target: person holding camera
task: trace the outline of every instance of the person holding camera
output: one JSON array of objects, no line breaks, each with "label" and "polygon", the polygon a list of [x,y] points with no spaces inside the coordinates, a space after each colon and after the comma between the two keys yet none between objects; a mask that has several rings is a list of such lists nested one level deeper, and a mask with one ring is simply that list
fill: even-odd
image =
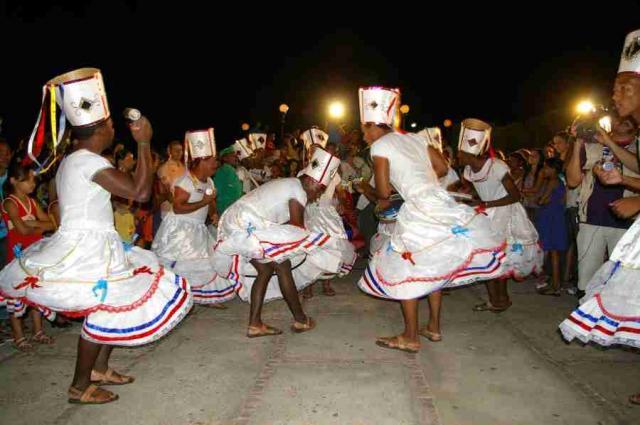
[{"label": "person holding camera", "polygon": [[615,207],[618,203],[627,204],[626,199],[635,195],[632,191],[626,190],[624,186],[611,180],[611,184],[605,184],[597,178],[605,161],[612,163],[622,176],[637,176],[638,166],[635,143],[630,143],[635,139],[636,129],[626,115],[618,111],[621,116],[613,118],[610,136],[597,124],[597,120],[577,122],[571,128],[577,139],[574,147],[576,155],[572,155],[566,168],[567,184],[572,188],[580,186],[578,205],[579,231],[577,237],[578,261],[578,294],[582,296],[587,285],[606,257],[606,253],[611,253],[622,236],[629,228],[633,221],[615,213]]},{"label": "person holding camera", "polygon": [[[597,270],[586,286],[586,294],[581,300],[581,305],[565,320],[559,326],[564,338],[569,341],[577,338],[585,343],[593,341],[603,346],[620,344],[638,348],[640,344],[640,288],[637,283],[640,273],[640,222],[636,221],[627,232],[619,237],[608,261]],[[638,158],[623,152],[615,146],[614,138],[619,137],[625,118],[630,118],[640,123],[640,39],[640,30],[636,30],[627,36],[612,97],[621,119],[610,135],[601,130],[597,131],[596,140],[616,153],[616,148],[623,165],[622,172],[604,162],[596,167],[594,172],[602,182],[615,184],[619,191],[623,190],[623,184],[636,190],[640,189],[640,180],[627,175],[627,171],[631,168],[638,170]],[[636,196],[626,196],[622,195],[607,206],[621,219],[626,219],[640,212],[640,198]],[[592,233],[595,245],[597,250],[609,240],[602,240],[614,232],[604,229],[597,233]],[[629,396],[629,401],[634,404],[640,404],[640,393]],[[582,278],[584,270],[579,270]],[[590,144],[599,148],[603,146]],[[603,254],[600,250],[600,261]]]}]

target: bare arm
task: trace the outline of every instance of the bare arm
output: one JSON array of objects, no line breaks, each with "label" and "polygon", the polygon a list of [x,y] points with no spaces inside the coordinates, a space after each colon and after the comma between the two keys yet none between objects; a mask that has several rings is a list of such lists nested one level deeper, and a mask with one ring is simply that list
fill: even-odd
[{"label": "bare arm", "polygon": [[536,180],[532,188],[527,189],[523,189],[523,192],[527,195],[533,195],[538,194],[541,190],[544,184],[545,177],[543,175],[541,171],[536,178]]},{"label": "bare arm", "polygon": [[3,202],[4,209],[7,213],[13,225],[18,232],[23,235],[33,235],[40,234],[43,232],[36,226],[31,226],[27,224],[22,219],[19,214],[19,209],[15,202],[8,199]]},{"label": "bare arm", "polygon": [[609,185],[623,185],[627,188],[633,191],[640,192],[640,179],[635,177],[627,176],[622,175],[619,170],[615,168],[609,171],[604,170],[601,165],[596,165],[593,169],[594,174],[598,177],[602,184]]},{"label": "bare arm", "polygon": [[181,188],[176,186],[174,189],[173,205],[173,209],[174,213],[179,214],[187,214],[198,210],[215,202],[215,194],[210,195],[204,194],[203,199],[197,202],[189,203],[190,193]]},{"label": "bare arm", "polygon": [[520,193],[513,180],[509,173],[506,173],[502,180],[502,183],[508,193],[506,196],[497,200],[486,202],[485,205],[488,208],[504,206],[519,202],[520,198]]},{"label": "bare arm", "polygon": [[354,188],[360,193],[366,197],[370,202],[376,202],[377,200],[376,190],[366,181],[362,181],[354,184]]},{"label": "bare arm", "polygon": [[50,216],[45,213],[40,206],[36,201],[35,205],[36,209],[37,227],[43,232],[54,231],[56,227],[54,222],[52,222]]},{"label": "bare arm", "polygon": [[214,226],[217,226],[219,219],[215,197],[215,192],[213,201],[210,202],[209,207],[208,215],[211,222]]},{"label": "bare arm", "polygon": [[116,196],[141,202],[146,202],[151,197],[153,176],[152,165],[152,161],[150,149],[150,142],[153,132],[150,124],[146,117],[141,117],[139,120],[129,125],[133,137],[136,141],[138,145],[138,158],[136,168],[132,177],[116,169],[112,168],[105,169],[100,171],[93,177],[93,181],[100,185],[106,190]]},{"label": "bare arm", "polygon": [[430,158],[432,166],[438,178],[440,178],[447,175],[448,171],[448,165],[445,159],[442,154],[431,146],[428,146],[428,154]]},{"label": "bare arm", "polygon": [[609,148],[614,155],[622,162],[624,166],[636,173],[640,173],[640,165],[638,162],[638,158],[636,154],[629,151],[623,147],[615,143],[605,131],[598,126],[598,133],[596,136],[596,140],[603,145]]},{"label": "bare arm", "polygon": [[294,199],[289,199],[289,208],[290,218],[289,223],[292,225],[304,228],[304,207],[298,201]]},{"label": "bare arm", "polygon": [[610,205],[612,209],[615,214],[622,218],[628,218],[632,217],[637,214],[640,210],[640,197],[630,197],[626,198],[621,198],[611,203]]},{"label": "bare arm", "polygon": [[390,174],[389,164],[389,160],[383,157],[375,156],[373,157],[374,167],[374,172],[376,187],[375,189],[378,200],[387,200],[391,195],[393,191],[390,181],[389,172]]},{"label": "bare arm", "polygon": [[572,153],[570,156],[569,162],[566,168],[566,174],[568,187],[573,189],[581,184],[583,178],[583,174],[580,162],[581,154],[583,147],[583,142],[581,139],[577,139],[574,145]]},{"label": "bare arm", "polygon": [[556,183],[555,179],[557,178],[557,172],[556,174],[554,170],[552,178],[548,179],[547,180],[542,193],[538,201],[538,204],[541,205],[549,203],[551,195],[556,186],[554,183]]}]

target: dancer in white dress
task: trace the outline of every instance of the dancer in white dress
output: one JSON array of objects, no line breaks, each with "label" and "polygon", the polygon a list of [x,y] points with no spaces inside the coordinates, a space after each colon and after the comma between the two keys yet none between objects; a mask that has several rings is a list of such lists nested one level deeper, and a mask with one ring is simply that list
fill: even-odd
[{"label": "dancer in white dress", "polygon": [[[390,241],[374,253],[358,285],[365,292],[375,296],[401,301],[406,330],[399,336],[378,339],[377,344],[389,348],[412,352],[419,350],[417,305],[420,298],[447,286],[458,286],[480,280],[490,279],[503,273],[504,247],[506,243],[492,232],[488,218],[465,205],[456,203],[438,183],[438,177],[447,174],[447,164],[437,150],[426,146],[424,139],[417,135],[396,133],[391,128],[399,100],[399,90],[380,88],[360,89],[361,122],[365,140],[371,146],[379,210],[388,208],[392,187],[403,197],[404,203],[400,208]],[[427,337],[433,333],[439,333],[439,305],[431,305],[430,322],[424,330]]]},{"label": "dancer in white dress", "polygon": [[172,209],[164,218],[152,244],[152,249],[164,266],[171,269],[177,274],[186,278],[192,290],[194,303],[225,308],[220,304],[235,298],[235,286],[232,282],[218,277],[211,260],[214,250],[215,238],[206,226],[207,217],[215,224],[217,220],[215,199],[216,195],[215,189],[211,176],[215,173],[217,166],[215,142],[213,128],[205,130],[190,131],[185,134],[185,149],[190,159],[186,173],[177,179],[173,187],[173,202]]},{"label": "dancer in white dress", "polygon": [[151,194],[153,175],[149,143],[152,135],[151,127],[145,116],[130,124],[131,133],[138,146],[138,163],[132,177],[115,169],[100,153],[112,144],[114,133],[100,71],[92,68],[84,68],[59,76],[47,83],[47,90],[55,90],[63,113],[73,126],[76,149],[61,162],[56,177],[62,222],[54,235],[33,244],[0,272],[0,286],[2,293],[34,306],[42,306],[69,316],[85,316],[79,342],[75,375],[69,391],[69,403],[106,403],[119,398],[113,392],[98,388],[96,384],[126,384],[134,379],[109,369],[108,360],[114,345],[135,346],[152,342],[169,332],[188,312],[192,304],[190,290],[185,280],[160,266],[154,253],[136,247],[124,246],[115,228],[110,194],[145,202]]},{"label": "dancer in white dress", "polygon": [[[395,218],[390,220],[379,220],[376,234],[371,238],[370,245],[370,253],[375,252],[387,243],[391,236],[395,225]],[[443,151],[441,132],[437,126],[430,128],[425,128],[416,134],[424,139],[427,145],[432,147],[440,153]],[[353,187],[365,196],[371,202],[376,202],[377,198],[375,190],[375,180],[373,175],[369,182],[360,182]],[[453,168],[447,162],[447,174],[438,178],[439,185],[446,190],[452,185],[459,182],[459,177]],[[441,336],[434,337],[438,340]]]},{"label": "dancer in white dress", "polygon": [[[324,233],[307,231],[304,227],[304,209],[308,202],[313,202],[325,191],[325,186],[333,177],[339,165],[339,159],[329,156],[315,157],[303,176],[296,178],[282,178],[265,183],[233,204],[223,214],[218,225],[218,239],[214,256],[214,263],[218,274],[236,282],[240,298],[251,303],[250,319],[247,336],[254,337],[280,334],[280,330],[264,324],[261,318],[261,312],[264,301],[284,297],[294,317],[292,328],[295,332],[303,332],[314,328],[315,322],[302,311],[297,291],[319,278],[323,273],[338,273],[341,266],[341,255],[332,248],[331,236]],[[277,284],[273,278],[274,272],[277,276]]]},{"label": "dancer in white dress", "polygon": [[463,179],[473,185],[481,200],[479,206],[490,218],[493,230],[508,242],[505,275],[486,283],[490,301],[474,306],[474,311],[489,311],[498,312],[505,311],[511,304],[507,289],[507,279],[511,277],[519,281],[534,273],[542,272],[544,254],[539,244],[537,231],[529,219],[524,208],[520,202],[520,193],[509,173],[509,167],[502,161],[489,155],[490,145],[491,125],[476,119],[467,119],[462,122],[458,148],[458,161],[464,168]]},{"label": "dancer in white dress", "polygon": [[[310,231],[327,233],[332,236],[331,242],[334,246],[335,250],[341,253],[341,266],[337,274],[326,274],[321,276],[324,295],[333,296],[335,292],[331,286],[331,279],[336,276],[340,277],[350,273],[357,258],[355,250],[349,239],[344,227],[342,219],[336,208],[339,203],[337,191],[341,182],[341,175],[337,172],[328,183],[325,191],[316,202],[308,203],[305,209],[305,227]],[[315,127],[302,133],[300,137],[303,141],[304,151],[304,167],[308,167],[316,150],[320,149],[319,156],[334,155],[334,153],[323,152],[328,146],[329,135]],[[313,294],[313,284],[306,287],[303,292],[303,298],[311,298]]]}]

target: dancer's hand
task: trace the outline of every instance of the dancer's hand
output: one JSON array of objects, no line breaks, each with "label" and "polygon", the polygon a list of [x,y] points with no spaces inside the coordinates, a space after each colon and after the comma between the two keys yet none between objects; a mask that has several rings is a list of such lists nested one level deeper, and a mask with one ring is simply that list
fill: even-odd
[{"label": "dancer's hand", "polygon": [[153,134],[153,130],[149,121],[144,115],[141,118],[128,124],[131,132],[132,136],[137,143],[150,143]]}]

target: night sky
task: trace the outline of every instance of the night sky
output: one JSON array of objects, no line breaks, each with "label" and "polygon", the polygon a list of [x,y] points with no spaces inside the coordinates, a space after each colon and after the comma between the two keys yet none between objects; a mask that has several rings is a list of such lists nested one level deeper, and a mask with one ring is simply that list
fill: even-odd
[{"label": "night sky", "polygon": [[200,4],[177,0],[161,6],[155,1],[56,2],[38,6],[13,1],[0,3],[2,51],[0,113],[4,118],[3,134],[14,143],[28,135],[38,113],[42,84],[55,75],[88,65],[102,69],[112,114],[118,122],[125,106],[136,106],[151,119],[158,147],[175,138],[182,139],[185,130],[214,126],[219,148],[240,136],[240,123],[260,124],[280,133],[278,104],[288,103],[287,129],[325,124],[328,101],[336,98],[348,104],[348,125],[358,124],[357,87],[371,84],[401,87],[404,102],[412,108],[407,119],[422,126],[440,124],[444,118],[459,120],[471,115],[501,125],[557,110],[571,111],[577,99],[588,94],[607,102],[626,33],[640,27],[640,6],[635,2],[619,1],[593,5],[583,2],[530,3],[530,10],[523,10],[523,2],[516,7],[495,9],[444,2],[451,6],[437,8],[424,1],[420,7],[403,2],[387,2],[388,8],[359,6],[359,12],[346,12],[346,3],[299,3],[284,11],[275,2],[256,7],[243,2],[225,4],[225,12],[216,1]]}]

